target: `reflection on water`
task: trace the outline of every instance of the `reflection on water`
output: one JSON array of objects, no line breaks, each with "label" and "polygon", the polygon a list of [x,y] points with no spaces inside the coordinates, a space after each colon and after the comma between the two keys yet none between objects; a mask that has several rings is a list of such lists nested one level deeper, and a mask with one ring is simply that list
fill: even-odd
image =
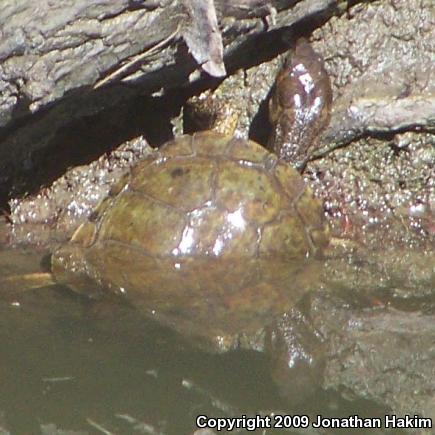
[{"label": "reflection on water", "polygon": [[[192,434],[196,431],[195,418],[200,414],[211,416],[237,416],[267,411],[315,415],[349,415],[382,416],[387,411],[369,401],[357,400],[347,401],[331,392],[316,391],[302,403],[290,406],[288,401],[280,398],[271,378],[265,357],[257,352],[237,351],[222,355],[211,355],[194,349],[175,333],[145,319],[130,307],[116,302],[101,303],[89,302],[61,288],[43,288],[12,295],[0,288],[0,306],[0,380],[0,434],[131,434]],[[383,433],[372,430],[364,433]],[[304,433],[320,433],[313,430]],[[2,272],[11,272],[3,267]]]},{"label": "reflection on water", "polygon": [[[97,310],[104,308],[84,303],[65,293],[50,295],[51,290],[45,289],[27,294],[19,300],[21,305],[1,303],[0,345],[2,350],[0,366],[1,378],[0,409],[3,413],[3,426],[13,434],[36,434],[41,426],[47,427],[97,433],[93,423],[100,425],[112,433],[154,433],[145,431],[148,424],[156,433],[175,434],[193,433],[195,417],[199,414],[219,416],[253,412],[259,409],[285,409],[285,403],[280,401],[269,378],[266,365],[259,354],[236,352],[230,355],[214,356],[194,351],[182,343],[172,334],[138,317],[128,307],[118,307],[109,316]],[[328,403],[320,398],[320,403],[301,404],[298,412],[321,409],[323,413],[329,412]],[[51,305],[41,307],[41,300]]]}]

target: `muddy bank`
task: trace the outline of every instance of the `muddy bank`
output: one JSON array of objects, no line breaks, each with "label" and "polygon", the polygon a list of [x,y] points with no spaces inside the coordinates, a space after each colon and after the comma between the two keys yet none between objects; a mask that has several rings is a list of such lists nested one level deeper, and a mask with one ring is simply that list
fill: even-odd
[{"label": "muddy bank", "polygon": [[[394,245],[408,246],[434,243],[435,175],[434,116],[435,108],[433,63],[430,54],[433,50],[431,19],[433,8],[428,2],[418,7],[406,2],[389,2],[385,1],[353,6],[345,16],[332,18],[312,34],[313,47],[325,58],[325,65],[332,79],[334,102],[331,122],[322,139],[322,146],[305,170],[304,177],[325,201],[326,211],[337,233],[375,246],[380,237]],[[123,150],[132,146],[122,140],[123,136],[142,137],[152,146],[156,146],[182,131],[180,110],[189,96],[208,87],[215,88],[219,81],[199,78],[190,86],[181,90],[165,91],[158,97],[136,97],[94,116],[89,115],[80,122],[72,121],[56,131],[47,148],[33,151],[29,147],[27,160],[20,160],[24,165],[7,194],[11,211],[10,220],[16,226],[10,240],[17,243],[47,241],[52,228],[65,239],[106,193],[109,185],[122,173],[121,167],[126,168],[143,154],[134,144],[135,151],[128,156]],[[252,138],[267,146],[268,135],[267,100],[280,60],[276,58],[259,66],[238,71],[220,84],[213,94],[237,107],[240,114],[238,135]],[[296,25],[274,37],[280,47],[303,30]],[[38,192],[38,186],[49,184],[69,167],[78,165],[52,186]],[[98,157],[98,151],[104,153],[99,163],[88,164]],[[112,154],[111,149],[118,146],[121,150]],[[21,133],[19,127],[9,138]],[[34,192],[28,199],[23,192]],[[411,35],[410,28],[420,30]],[[7,136],[2,146],[7,149]],[[42,223],[44,231],[38,236]]]}]

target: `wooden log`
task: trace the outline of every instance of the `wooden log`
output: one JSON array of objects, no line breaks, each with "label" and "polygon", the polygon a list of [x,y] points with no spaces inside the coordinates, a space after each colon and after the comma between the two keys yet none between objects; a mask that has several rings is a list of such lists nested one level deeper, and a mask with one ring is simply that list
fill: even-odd
[{"label": "wooden log", "polygon": [[[20,0],[4,0],[0,9],[0,200],[8,197],[8,192],[22,173],[30,170],[34,164],[34,151],[47,147],[57,132],[77,118],[92,115],[138,94],[148,95],[154,92],[188,85],[205,71],[212,76],[221,76],[236,69],[259,63],[271,54],[266,52],[284,50],[284,46],[277,49],[276,42],[282,29],[293,29],[302,23],[305,31],[312,29],[332,15],[345,9],[347,2],[340,0],[236,0],[116,0],[108,2],[102,0],[63,2]],[[265,41],[260,51],[260,41]]]}]

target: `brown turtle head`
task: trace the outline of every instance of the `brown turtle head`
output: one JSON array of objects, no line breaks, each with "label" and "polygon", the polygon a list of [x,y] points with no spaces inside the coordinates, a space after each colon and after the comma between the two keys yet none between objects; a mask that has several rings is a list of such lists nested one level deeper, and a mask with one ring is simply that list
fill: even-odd
[{"label": "brown turtle head", "polygon": [[329,76],[324,68],[322,59],[305,39],[299,39],[287,58],[277,77],[269,106],[269,118],[274,127],[269,142],[271,147],[280,158],[292,164],[300,170],[304,167],[311,154],[319,143],[318,138],[320,134],[329,123],[332,98],[332,94]]}]

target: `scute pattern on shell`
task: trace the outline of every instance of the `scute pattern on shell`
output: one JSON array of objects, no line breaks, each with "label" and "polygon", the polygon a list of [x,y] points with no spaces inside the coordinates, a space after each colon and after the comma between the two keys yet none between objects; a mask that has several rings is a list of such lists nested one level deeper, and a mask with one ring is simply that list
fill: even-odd
[{"label": "scute pattern on shell", "polygon": [[276,158],[256,143],[232,138],[212,132],[203,132],[190,136],[184,136],[168,143],[162,147],[154,158],[148,158],[134,168],[117,195],[110,197],[97,209],[95,243],[110,241],[131,244],[145,251],[147,255],[159,257],[174,256],[200,256],[253,257],[275,255],[290,259],[301,258],[322,248],[327,243],[327,237],[317,239],[315,244],[311,233],[325,233],[326,227],[319,202],[312,197],[312,193],[305,185],[298,172]]},{"label": "scute pattern on shell", "polygon": [[204,132],[179,138],[165,145],[154,155],[141,162],[119,183],[99,206],[89,221],[78,229],[70,242],[55,252],[52,257],[52,269],[57,281],[88,295],[108,290],[120,295],[133,306],[155,319],[200,342],[205,349],[222,351],[237,347],[239,333],[253,334],[299,300],[318,273],[318,262],[306,260],[307,253],[321,252],[328,240],[328,227],[324,221],[321,205],[304,184],[299,173],[254,142],[236,139],[211,132]]},{"label": "scute pattern on shell", "polygon": [[[111,191],[86,224],[77,230],[71,241],[52,255],[52,271],[57,281],[89,296],[94,290],[118,294],[133,307],[210,349],[221,351],[239,347],[239,337],[255,337],[259,331],[293,306],[318,278],[322,262],[316,260],[330,238],[321,203],[315,199],[298,172],[289,165],[254,142],[207,131],[174,139],[135,166]],[[315,88],[317,77],[322,86],[329,87],[329,81],[319,59],[304,41],[300,41],[290,64],[283,68],[274,93],[280,96],[271,107],[271,122],[276,128],[271,142],[280,158],[297,157],[295,163],[302,167],[310,148],[316,145],[317,134],[329,118],[329,98],[317,108],[317,97],[329,96],[329,91]],[[303,82],[311,78],[315,86],[307,89]],[[305,107],[294,106],[296,96]],[[306,69],[304,73],[297,75],[302,66]]]}]

